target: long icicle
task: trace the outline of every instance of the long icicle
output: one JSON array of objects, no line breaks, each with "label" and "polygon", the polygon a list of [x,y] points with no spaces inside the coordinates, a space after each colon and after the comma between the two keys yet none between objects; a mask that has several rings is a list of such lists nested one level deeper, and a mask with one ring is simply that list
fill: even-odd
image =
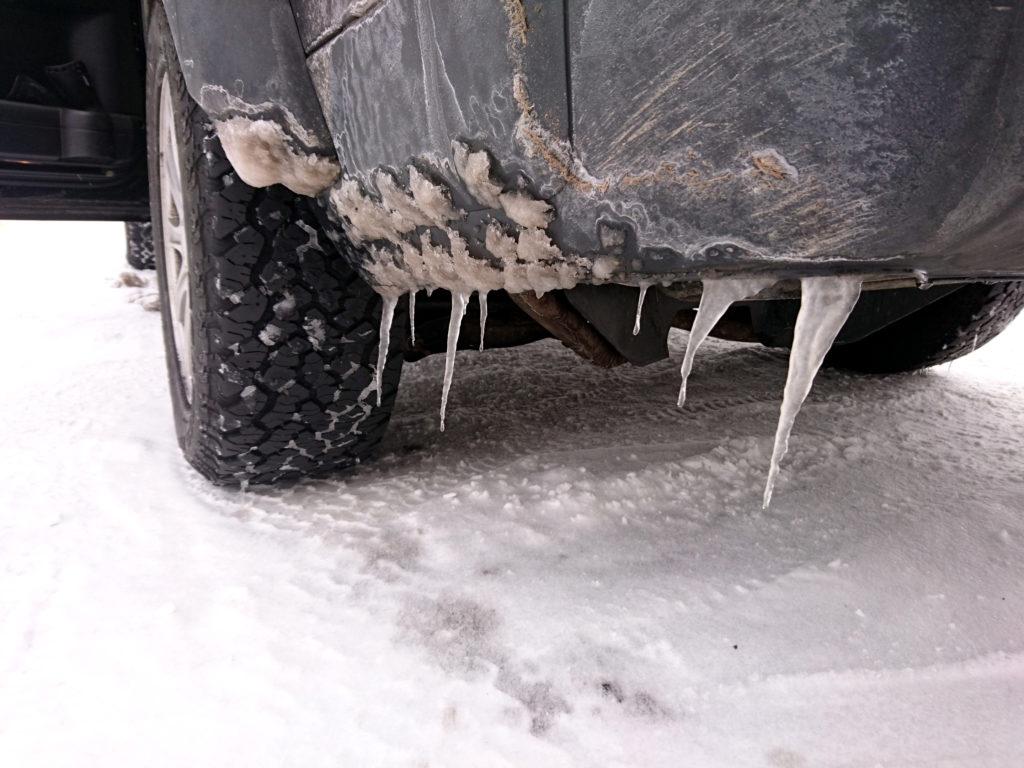
[{"label": "long icicle", "polygon": [[487,302],[488,294],[487,290],[482,290],[477,293],[479,306],[479,326],[480,330],[479,347],[479,351],[484,351],[485,345],[485,335],[488,312],[488,306]]},{"label": "long icicle", "polygon": [[416,298],[416,291],[410,291],[408,295],[408,306],[410,329],[410,337],[411,345],[415,347],[416,339],[415,314]]},{"label": "long icicle", "polygon": [[452,305],[448,333],[444,376],[440,414],[440,431],[445,431],[445,420],[448,397],[452,382],[456,350],[462,321],[465,314],[468,301],[468,294],[452,292]]},{"label": "long icicle", "polygon": [[632,333],[635,336],[640,333],[640,328],[642,315],[642,311],[649,284],[641,282],[640,287],[634,325]]},{"label": "long icicle", "polygon": [[860,295],[862,282],[859,277],[807,277],[801,280],[801,304],[796,322],[784,395],[777,427],[770,468],[763,498],[763,509],[767,510],[770,504],[781,461],[787,452],[789,439],[797,415],[812,386],[814,378],[840,330],[852,311]]},{"label": "long icicle", "polygon": [[377,405],[381,406],[382,394],[382,379],[383,371],[387,361],[390,339],[390,333],[394,314],[398,299],[398,296],[384,296],[383,305],[380,324],[377,367],[375,373],[375,387],[377,395]]},{"label": "long icicle", "polygon": [[696,317],[690,330],[681,370],[681,383],[677,401],[677,407],[683,407],[686,399],[687,383],[697,350],[724,314],[733,303],[753,296],[772,285],[776,280],[772,278],[746,278],[742,279],[708,279],[703,281],[701,297]]}]

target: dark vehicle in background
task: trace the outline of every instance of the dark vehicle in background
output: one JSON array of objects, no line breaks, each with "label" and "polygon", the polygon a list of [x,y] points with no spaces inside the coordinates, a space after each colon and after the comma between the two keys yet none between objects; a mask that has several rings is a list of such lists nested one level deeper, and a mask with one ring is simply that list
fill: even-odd
[{"label": "dark vehicle in background", "polygon": [[860,281],[860,296],[825,363],[871,374],[914,370],[962,356],[999,333],[1024,305],[1024,9],[1016,0],[967,2],[843,0],[767,4],[754,0],[540,0],[2,0],[0,15],[0,218],[126,220],[136,267],[156,261],[177,434],[186,458],[211,480],[227,483],[269,482],[351,466],[370,456],[386,427],[404,361],[480,345],[511,346],[553,336],[597,365],[646,364],[666,357],[669,329],[691,327],[707,281],[761,277],[769,282],[728,307],[712,334],[782,348],[792,345],[803,278],[850,275]]}]

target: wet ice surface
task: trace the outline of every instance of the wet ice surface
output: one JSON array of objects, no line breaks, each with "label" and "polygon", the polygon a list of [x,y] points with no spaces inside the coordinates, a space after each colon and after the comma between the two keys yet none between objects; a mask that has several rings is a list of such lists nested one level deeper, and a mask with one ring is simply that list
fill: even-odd
[{"label": "wet ice surface", "polygon": [[80,228],[0,224],[0,252],[12,291],[0,307],[7,340],[0,389],[0,765],[23,766],[735,766],[1016,766],[1024,764],[1024,514],[1024,362],[1024,323],[970,358],[921,376],[862,380],[823,370],[801,412],[770,512],[759,509],[786,373],[785,354],[711,339],[697,355],[685,410],[674,407],[685,334],[674,335],[672,359],[645,369],[595,370],[552,341],[516,350],[459,353],[446,433],[436,429],[444,356],[408,366],[382,460],[344,479],[243,494],[210,487],[182,465],[171,429],[157,316],[141,310],[114,281],[123,268],[120,225]]}]

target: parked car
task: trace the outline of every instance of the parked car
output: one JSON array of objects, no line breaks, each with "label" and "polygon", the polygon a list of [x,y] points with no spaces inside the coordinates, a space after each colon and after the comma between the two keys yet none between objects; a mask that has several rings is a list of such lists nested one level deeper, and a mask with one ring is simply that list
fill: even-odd
[{"label": "parked car", "polygon": [[[792,346],[801,300],[817,279],[857,286],[846,295],[853,310],[822,326],[827,364],[871,374],[908,371],[952,360],[994,338],[1024,304],[1024,7],[1013,3],[835,2],[515,0],[8,0],[0,37],[0,217],[128,220],[144,267],[144,221],[151,220],[171,393],[179,441],[187,460],[215,483],[264,483],[351,466],[369,457],[387,427],[404,361],[448,352],[448,388],[455,349],[517,345],[552,336],[598,366],[643,365],[666,358],[670,328],[691,328],[704,295],[706,332],[781,348]],[[822,299],[807,328],[840,299]]]}]

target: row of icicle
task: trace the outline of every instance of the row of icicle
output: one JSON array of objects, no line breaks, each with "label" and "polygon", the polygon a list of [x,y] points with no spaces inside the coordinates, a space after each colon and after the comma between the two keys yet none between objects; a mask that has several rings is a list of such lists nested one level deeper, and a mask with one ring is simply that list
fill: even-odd
[{"label": "row of icicle", "polygon": [[[467,292],[452,292],[452,303],[447,340],[445,367],[440,414],[440,430],[444,432],[447,403],[453,377],[455,356],[462,323],[471,293]],[[382,374],[387,361],[393,317],[398,302],[399,296],[384,296],[379,337],[378,360],[375,372],[375,385],[377,405],[381,405],[382,391]],[[488,314],[487,291],[477,291],[479,307],[479,324],[480,328],[479,351],[484,351],[485,332]],[[416,335],[415,324],[415,292],[409,292],[409,315],[411,344],[415,344]]]},{"label": "row of icicle", "polygon": [[[796,323],[783,398],[763,500],[763,509],[769,508],[781,461],[787,452],[789,440],[796,417],[811,388],[815,376],[840,330],[854,308],[861,291],[861,279],[854,277],[805,277],[801,281],[801,304]],[[773,278],[719,278],[704,280],[698,311],[691,328],[681,369],[681,384],[676,404],[681,408],[685,404],[687,383],[697,350],[732,304],[755,296],[775,283]],[[471,293],[453,292],[448,334],[440,416],[440,430],[444,432],[447,403],[453,377],[455,357],[461,326]],[[399,296],[386,296],[380,326],[380,341],[375,380],[378,406],[382,395],[382,375],[387,359],[392,322]],[[487,292],[478,292],[480,319],[480,351],[484,350],[484,337],[487,318]],[[639,334],[643,306],[649,284],[641,284],[632,334]],[[410,337],[415,344],[415,293],[409,293]]]}]

